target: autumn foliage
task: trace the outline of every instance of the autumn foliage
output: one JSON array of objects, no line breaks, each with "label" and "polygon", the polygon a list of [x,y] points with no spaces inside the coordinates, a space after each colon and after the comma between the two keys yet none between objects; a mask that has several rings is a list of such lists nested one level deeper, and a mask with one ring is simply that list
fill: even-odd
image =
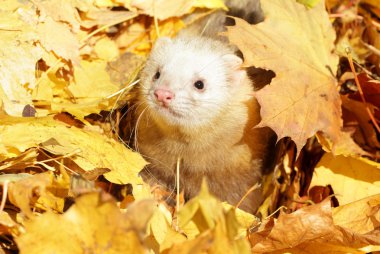
[{"label": "autumn foliage", "polygon": [[268,174],[263,183],[265,200],[255,215],[244,212],[233,204],[222,203],[210,194],[204,184],[198,196],[185,203],[182,195],[177,196],[158,186],[147,186],[137,174],[148,163],[126,144],[126,128],[130,123],[126,113],[132,102],[131,90],[138,82],[138,75],[156,39],[162,36],[174,36],[196,19],[227,8],[221,0],[70,0],[28,1],[6,0],[0,4],[0,179],[2,194],[0,205],[0,253],[217,253],[367,253],[380,251],[380,166],[378,162],[380,143],[380,2],[368,0],[342,1],[328,0],[324,1],[263,0],[261,4],[265,20],[254,26],[239,18],[222,34],[243,53],[244,67],[255,70],[256,75],[262,83],[254,95],[260,104],[261,121],[257,127],[270,127],[278,137],[273,171]]}]

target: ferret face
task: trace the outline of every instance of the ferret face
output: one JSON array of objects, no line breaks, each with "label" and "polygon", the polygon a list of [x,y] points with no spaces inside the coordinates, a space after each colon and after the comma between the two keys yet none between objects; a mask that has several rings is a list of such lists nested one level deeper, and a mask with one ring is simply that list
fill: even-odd
[{"label": "ferret face", "polygon": [[198,38],[196,40],[176,39],[172,41],[167,38],[161,38],[154,47],[141,76],[142,81],[140,90],[143,101],[147,103],[148,108],[153,117],[172,125],[187,126],[194,126],[207,124],[220,114],[221,110],[226,107],[233,93],[235,80],[241,78],[241,71],[237,69],[241,65],[241,60],[230,52],[228,48],[217,41],[212,41],[208,39]]}]

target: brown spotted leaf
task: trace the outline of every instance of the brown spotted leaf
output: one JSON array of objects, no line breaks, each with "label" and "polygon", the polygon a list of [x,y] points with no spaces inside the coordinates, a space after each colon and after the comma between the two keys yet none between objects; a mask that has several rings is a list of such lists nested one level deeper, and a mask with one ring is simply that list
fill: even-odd
[{"label": "brown spotted leaf", "polygon": [[335,33],[329,20],[322,1],[315,7],[310,9],[294,1],[273,0],[275,1],[263,1],[262,6],[265,16],[265,21],[257,25],[250,25],[241,19],[236,19],[236,25],[228,28],[227,36],[232,43],[236,44],[243,53],[245,61],[244,66],[253,66],[273,70],[276,75],[272,80],[271,84],[258,91],[256,96],[261,106],[261,112],[262,120],[258,127],[270,126],[277,134],[279,139],[288,136],[294,140],[299,150],[303,147],[307,139],[319,131],[323,131],[333,143],[338,142],[341,134],[341,104],[334,76],[339,58],[332,52],[334,48]]},{"label": "brown spotted leaf", "polygon": [[[302,208],[290,214],[282,213],[276,221],[272,218],[264,220],[257,232],[250,234],[250,238],[253,253],[349,253],[367,253],[363,250],[369,250],[380,245],[378,223],[378,219],[380,214],[379,195],[377,195],[351,204],[337,209],[331,209],[330,200],[324,200],[322,203]],[[351,218],[360,218],[356,227],[346,222],[349,215],[351,220]],[[356,206],[360,209],[351,209]]]}]

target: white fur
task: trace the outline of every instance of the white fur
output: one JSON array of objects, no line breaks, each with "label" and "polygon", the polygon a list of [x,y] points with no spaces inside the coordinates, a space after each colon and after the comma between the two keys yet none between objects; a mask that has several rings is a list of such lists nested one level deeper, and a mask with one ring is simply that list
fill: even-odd
[{"label": "white fur", "polygon": [[[210,191],[221,199],[236,204],[249,188],[259,181],[261,176],[262,159],[266,150],[266,142],[269,137],[266,133],[253,128],[259,121],[259,111],[257,103],[252,96],[253,90],[252,84],[245,71],[240,68],[241,60],[233,54],[233,50],[226,44],[219,41],[198,36],[188,37],[181,37],[171,40],[167,38],[160,39],[155,45],[142,73],[139,94],[138,121],[136,138],[139,152],[151,163],[143,170],[142,175],[145,180],[163,183],[170,188],[174,183],[177,160],[181,159],[180,188],[183,189],[187,198],[194,196],[199,190],[203,178],[207,179]],[[175,92],[175,96],[168,109],[155,100],[154,91],[157,87]],[[260,190],[255,190],[243,203],[241,207],[253,212],[261,201]],[[204,91],[197,90],[193,84],[198,80],[202,80],[205,85]],[[154,79],[155,73],[160,70],[160,78]]]},{"label": "white fur", "polygon": [[[202,126],[206,125],[219,115],[222,110],[226,107],[233,98],[238,86],[231,85],[233,80],[240,84],[241,77],[236,73],[246,73],[237,71],[241,63],[241,59],[234,55],[230,48],[218,41],[201,37],[191,38],[181,37],[173,40],[166,38],[161,38],[153,49],[150,57],[142,74],[141,92],[144,96],[145,102],[149,105],[149,109],[154,117],[159,121],[166,121],[169,125],[190,126]],[[154,90],[158,87],[168,89],[175,93],[175,98],[170,104],[169,109],[161,106],[155,101]],[[201,92],[194,87],[194,83],[199,80],[203,81],[205,87]],[[160,78],[154,81],[153,77],[158,70],[160,73]]]}]

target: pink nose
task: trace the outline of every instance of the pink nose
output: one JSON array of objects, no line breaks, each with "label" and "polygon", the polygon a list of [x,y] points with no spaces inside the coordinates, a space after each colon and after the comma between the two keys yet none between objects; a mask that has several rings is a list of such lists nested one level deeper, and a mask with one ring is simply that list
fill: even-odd
[{"label": "pink nose", "polygon": [[170,102],[174,99],[174,94],[173,92],[169,90],[157,88],[154,92],[155,98],[156,96],[157,101],[161,102],[166,106],[168,106]]}]

